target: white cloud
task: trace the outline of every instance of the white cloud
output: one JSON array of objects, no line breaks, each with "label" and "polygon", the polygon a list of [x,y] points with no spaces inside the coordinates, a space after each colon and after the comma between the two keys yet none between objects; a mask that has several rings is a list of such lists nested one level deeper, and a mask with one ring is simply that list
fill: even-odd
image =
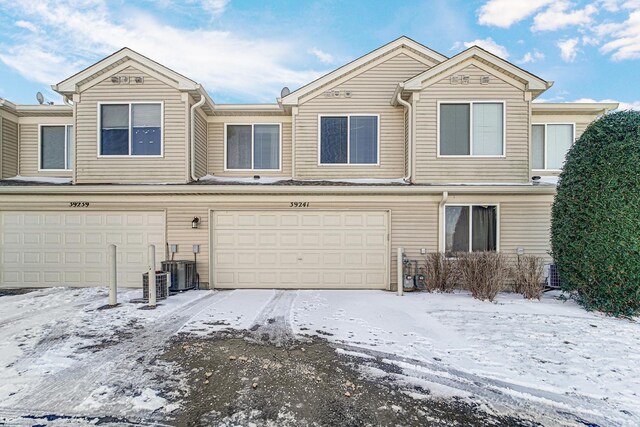
[{"label": "white cloud", "polygon": [[120,21],[110,14],[110,0],[86,0],[80,8],[75,0],[23,0],[19,1],[0,0],[0,6],[33,23],[42,30],[40,34],[17,35],[15,45],[0,45],[0,60],[30,80],[49,84],[57,82],[124,46],[129,47],[205,85],[214,97],[222,92],[230,97],[246,97],[252,101],[273,101],[282,86],[296,87],[311,81],[323,73],[317,71],[296,69],[290,66],[292,52],[300,52],[299,41],[252,38],[229,32],[200,29],[185,29],[158,22],[154,17],[142,12],[129,12]]},{"label": "white cloud", "polygon": [[624,102],[610,99],[606,99],[598,101],[590,98],[582,98],[574,101],[573,102],[579,103],[594,103],[598,102],[607,103],[619,103],[618,110],[640,110],[640,100],[636,101],[628,102]]},{"label": "white cloud", "polygon": [[551,4],[555,0],[488,0],[479,10],[479,23],[483,25],[495,26],[503,28],[508,28],[513,24],[522,20],[532,15],[545,6]]},{"label": "white cloud", "polygon": [[507,48],[503,46],[496,43],[491,37],[488,37],[484,39],[477,39],[472,41],[466,42],[455,42],[451,49],[459,49],[464,46],[466,48],[476,45],[502,58],[507,59],[509,55]]},{"label": "white cloud", "polygon": [[606,42],[600,49],[602,53],[610,54],[613,60],[619,60],[636,59],[640,58],[640,4],[637,10],[630,12],[626,21],[619,23],[609,23],[600,25],[596,28],[596,32],[599,36],[610,38],[610,41]]},{"label": "white cloud", "polygon": [[188,0],[187,3],[199,5],[204,11],[212,15],[213,18],[218,17],[223,14],[227,6],[231,0]]},{"label": "white cloud", "polygon": [[573,38],[571,39],[561,40],[556,43],[557,46],[560,50],[562,59],[566,62],[572,62],[576,59],[578,51],[579,51],[578,46],[578,42],[579,42],[578,38]]},{"label": "white cloud", "polygon": [[517,63],[522,64],[533,63],[541,60],[545,58],[545,55],[541,52],[537,50],[532,51],[534,52],[527,52],[521,59],[516,61]]},{"label": "white cloud", "polygon": [[315,47],[312,48],[308,50],[308,52],[313,55],[322,62],[328,64],[330,64],[334,62],[334,57],[330,54],[323,51]]},{"label": "white cloud", "polygon": [[600,44],[600,41],[595,37],[594,37],[586,35],[582,36],[582,44],[586,46],[596,46]]},{"label": "white cloud", "polygon": [[38,28],[32,23],[28,21],[20,20],[19,20],[15,22],[15,25],[20,28],[26,29],[32,32],[37,32]]},{"label": "white cloud", "polygon": [[591,24],[593,20],[592,16],[597,12],[597,8],[592,5],[588,5],[581,9],[568,11],[573,5],[567,1],[558,1],[552,4],[549,8],[535,16],[532,31],[553,31],[570,26]]}]

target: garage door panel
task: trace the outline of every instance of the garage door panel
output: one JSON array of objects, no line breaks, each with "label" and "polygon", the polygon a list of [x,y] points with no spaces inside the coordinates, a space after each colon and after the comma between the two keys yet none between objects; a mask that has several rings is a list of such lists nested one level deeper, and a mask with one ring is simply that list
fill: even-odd
[{"label": "garage door panel", "polygon": [[85,286],[106,285],[108,281],[108,244],[118,244],[118,277],[120,286],[141,286],[141,275],[147,268],[146,257],[148,244],[156,244],[156,259],[161,260],[164,253],[164,212],[71,212],[58,211],[54,212],[0,212],[0,230],[2,245],[0,249],[0,286]]},{"label": "garage door panel", "polygon": [[262,212],[256,211],[217,211],[212,213],[212,272],[215,286],[228,288],[243,287],[338,288],[386,288],[388,260],[388,213],[375,211],[313,211],[301,212],[279,211]]}]

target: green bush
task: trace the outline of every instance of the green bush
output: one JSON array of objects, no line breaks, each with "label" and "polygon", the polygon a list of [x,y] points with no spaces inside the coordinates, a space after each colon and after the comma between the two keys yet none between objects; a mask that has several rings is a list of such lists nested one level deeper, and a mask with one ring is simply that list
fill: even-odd
[{"label": "green bush", "polygon": [[560,177],[552,213],[551,237],[552,251],[560,276],[563,289],[573,292],[584,307],[617,316],[632,316],[640,314],[640,112],[625,111],[606,115],[590,125],[570,150]]}]

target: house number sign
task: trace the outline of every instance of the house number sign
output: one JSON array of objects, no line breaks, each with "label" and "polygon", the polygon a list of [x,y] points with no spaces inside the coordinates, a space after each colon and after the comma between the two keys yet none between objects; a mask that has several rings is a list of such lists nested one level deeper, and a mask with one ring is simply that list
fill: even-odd
[{"label": "house number sign", "polygon": [[289,207],[294,208],[306,208],[310,207],[310,202],[290,202],[290,203]]},{"label": "house number sign", "polygon": [[84,208],[89,207],[90,203],[88,202],[69,202],[69,207],[76,208]]}]

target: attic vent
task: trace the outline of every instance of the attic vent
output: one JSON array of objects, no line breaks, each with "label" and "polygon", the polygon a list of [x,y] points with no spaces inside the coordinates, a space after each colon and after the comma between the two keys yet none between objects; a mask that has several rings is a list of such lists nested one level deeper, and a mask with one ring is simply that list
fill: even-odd
[{"label": "attic vent", "polygon": [[462,76],[461,81],[463,85],[465,85],[469,84],[470,78],[469,76]]},{"label": "attic vent", "polygon": [[450,78],[450,82],[452,85],[459,84],[460,82],[460,77],[458,76],[451,76]]},{"label": "attic vent", "polygon": [[129,77],[127,76],[120,76],[119,79],[120,79],[120,83],[123,84],[128,84],[129,82]]},{"label": "attic vent", "polygon": [[481,76],[480,78],[480,82],[482,85],[486,85],[489,84],[490,78],[489,76]]},{"label": "attic vent", "polygon": [[142,76],[136,76],[135,78],[134,76],[134,81],[136,84],[140,84],[144,83],[144,77]]}]

